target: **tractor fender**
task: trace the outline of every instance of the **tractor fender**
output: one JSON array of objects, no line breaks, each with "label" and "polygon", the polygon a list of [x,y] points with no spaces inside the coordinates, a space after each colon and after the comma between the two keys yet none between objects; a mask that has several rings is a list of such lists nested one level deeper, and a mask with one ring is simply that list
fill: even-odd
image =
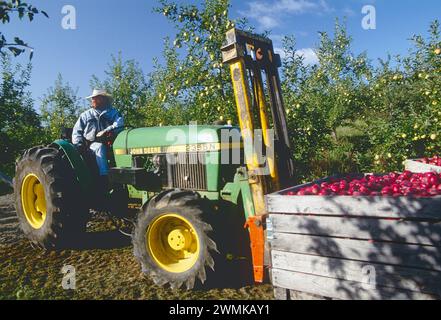
[{"label": "tractor fender", "polygon": [[91,170],[87,167],[86,163],[77,149],[74,145],[69,142],[65,140],[60,140],[53,141],[53,145],[59,146],[59,148],[63,151],[67,158],[73,170],[77,180],[81,188],[85,195],[90,195],[94,184],[93,177]]}]

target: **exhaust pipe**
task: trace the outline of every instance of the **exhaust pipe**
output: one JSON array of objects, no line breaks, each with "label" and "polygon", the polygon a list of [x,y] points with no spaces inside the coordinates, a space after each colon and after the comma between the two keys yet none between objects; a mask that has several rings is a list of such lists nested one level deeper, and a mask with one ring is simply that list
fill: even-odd
[{"label": "exhaust pipe", "polygon": [[6,175],[0,172],[0,181],[2,181],[8,185],[12,188],[13,188],[13,186],[12,179],[10,178]]}]

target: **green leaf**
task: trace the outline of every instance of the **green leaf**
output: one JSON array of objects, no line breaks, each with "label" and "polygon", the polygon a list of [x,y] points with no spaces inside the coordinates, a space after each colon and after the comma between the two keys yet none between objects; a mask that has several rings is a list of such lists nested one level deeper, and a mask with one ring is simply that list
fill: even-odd
[{"label": "green leaf", "polygon": [[14,47],[8,47],[8,49],[12,52],[14,56],[17,56],[21,54],[24,50]]},{"label": "green leaf", "polygon": [[14,40],[17,45],[25,46],[26,45],[20,38],[16,37],[15,36]]}]

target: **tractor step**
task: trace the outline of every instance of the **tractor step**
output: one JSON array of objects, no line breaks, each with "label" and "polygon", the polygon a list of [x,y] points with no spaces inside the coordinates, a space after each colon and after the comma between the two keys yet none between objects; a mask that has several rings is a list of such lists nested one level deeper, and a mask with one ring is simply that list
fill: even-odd
[{"label": "tractor step", "polygon": [[139,189],[152,189],[161,187],[161,181],[160,177],[153,172],[147,170],[143,168],[126,168],[117,167],[109,169],[109,180],[111,184],[115,184],[132,185]]}]

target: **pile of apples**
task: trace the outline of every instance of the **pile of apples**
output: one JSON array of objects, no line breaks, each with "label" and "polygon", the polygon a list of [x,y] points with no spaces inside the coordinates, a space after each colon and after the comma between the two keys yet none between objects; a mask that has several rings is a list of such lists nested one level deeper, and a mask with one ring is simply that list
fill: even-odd
[{"label": "pile of apples", "polygon": [[437,155],[431,158],[423,158],[416,161],[418,161],[423,163],[437,166],[441,166],[441,157]]},{"label": "pile of apples", "polygon": [[397,197],[405,196],[408,197],[431,197],[441,195],[441,174],[431,172],[423,173],[413,173],[409,171],[405,171],[401,173],[394,172],[383,175],[375,175],[371,174],[361,177],[347,176],[343,178],[332,178],[327,181],[320,184],[316,184],[293,191],[288,191],[285,195],[296,196],[314,195],[319,196],[374,196]]}]

